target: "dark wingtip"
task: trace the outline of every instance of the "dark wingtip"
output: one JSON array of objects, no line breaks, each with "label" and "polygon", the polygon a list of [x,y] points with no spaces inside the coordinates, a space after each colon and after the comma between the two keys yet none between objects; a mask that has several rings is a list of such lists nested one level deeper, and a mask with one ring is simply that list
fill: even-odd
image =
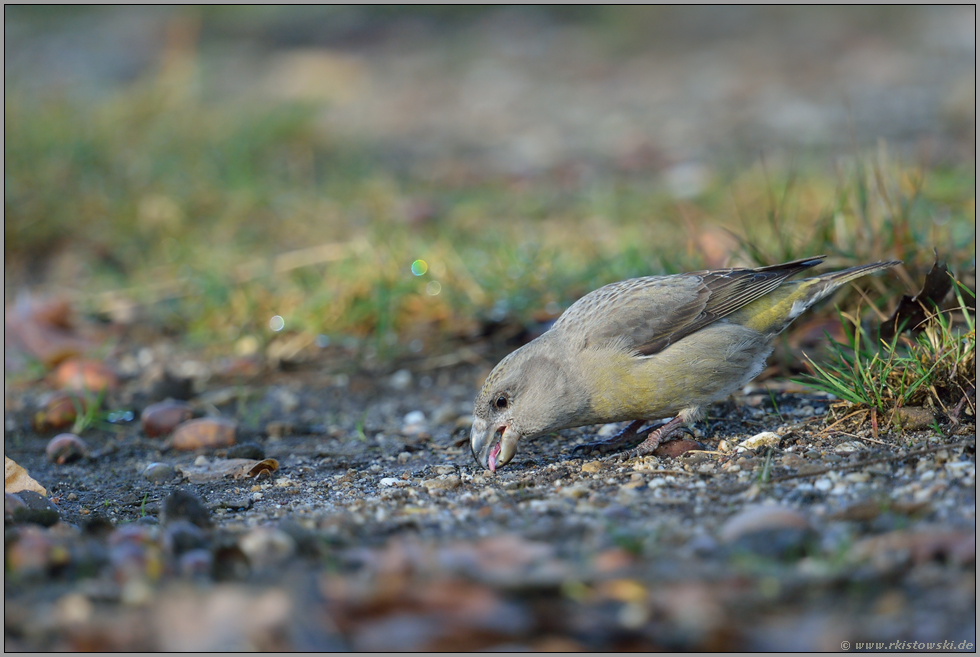
[{"label": "dark wingtip", "polygon": [[759,272],[783,270],[791,269],[796,270],[802,270],[820,264],[828,256],[824,255],[818,255],[782,263],[757,268],[754,270]]}]

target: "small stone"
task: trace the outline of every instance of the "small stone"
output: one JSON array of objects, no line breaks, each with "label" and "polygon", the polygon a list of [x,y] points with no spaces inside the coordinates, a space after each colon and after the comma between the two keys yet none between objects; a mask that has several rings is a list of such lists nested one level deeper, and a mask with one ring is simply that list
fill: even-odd
[{"label": "small stone", "polygon": [[600,427],[596,434],[599,437],[604,438],[613,436],[618,433],[621,427],[621,424],[615,423],[608,423]]},{"label": "small stone", "polygon": [[891,424],[900,430],[911,431],[923,429],[931,427],[935,421],[934,415],[929,409],[922,407],[904,407],[895,409],[889,414],[888,419]]},{"label": "small stone", "polygon": [[385,477],[380,480],[379,484],[383,487],[397,487],[402,486],[406,484],[403,480],[393,477]]},{"label": "small stone", "polygon": [[204,548],[207,543],[207,538],[204,532],[200,527],[184,518],[169,521],[164,529],[161,541],[166,553],[177,557],[187,551]]},{"label": "small stone", "polygon": [[181,555],[178,562],[178,569],[181,575],[185,577],[199,579],[206,579],[210,577],[214,564],[214,558],[210,550],[202,548],[188,550]]},{"label": "small stone", "polygon": [[423,480],[421,485],[431,492],[436,490],[443,491],[449,491],[454,490],[460,486],[460,478],[456,475],[447,475],[436,478]]},{"label": "small stone", "polygon": [[853,472],[845,475],[844,479],[851,483],[867,483],[870,479],[870,475],[865,472]]},{"label": "small stone", "polygon": [[837,454],[846,455],[867,450],[863,442],[857,441],[849,441],[836,446],[833,451]]},{"label": "small stone", "polygon": [[780,436],[774,432],[762,432],[751,437],[740,443],[736,448],[739,451],[755,450],[764,447],[778,447],[780,440]]},{"label": "small stone", "polygon": [[172,445],[174,449],[186,451],[202,448],[210,448],[229,447],[235,444],[236,425],[233,421],[221,418],[202,418],[185,422],[176,428],[173,436]]},{"label": "small stone", "polygon": [[18,530],[13,541],[8,545],[5,536],[5,572],[12,572],[21,575],[39,575],[46,571],[51,562],[51,553],[54,547],[50,532],[42,528],[29,525]]},{"label": "small stone", "polygon": [[944,464],[944,467],[951,476],[956,478],[965,477],[975,477],[975,464],[969,461],[958,461],[954,462],[948,462]]},{"label": "small stone", "polygon": [[56,505],[45,497],[34,491],[26,490],[17,491],[17,496],[25,506],[13,508],[12,516],[15,523],[31,523],[49,527],[58,522],[60,518],[60,511]]},{"label": "small stone", "polygon": [[797,468],[806,464],[806,460],[796,454],[789,453],[783,455],[780,459],[780,464],[783,466],[793,468]]},{"label": "small stone", "polygon": [[114,371],[101,361],[86,359],[79,359],[73,358],[62,363],[55,371],[53,376],[56,387],[80,391],[98,392],[104,390],[114,390],[119,386],[118,378]]},{"label": "small stone", "polygon": [[284,421],[270,421],[265,426],[265,433],[269,438],[276,439],[280,439],[286,436],[294,434],[296,430],[295,426],[292,422]]},{"label": "small stone", "polygon": [[416,410],[409,413],[404,417],[404,424],[422,424],[426,422],[426,418],[424,412]]},{"label": "small stone", "polygon": [[433,412],[432,421],[434,425],[438,425],[447,424],[454,421],[458,417],[458,413],[456,404],[450,403],[445,403],[440,406]]},{"label": "small stone", "polygon": [[406,369],[401,369],[392,374],[389,380],[389,385],[396,390],[406,390],[412,383],[413,377],[411,372]]},{"label": "small stone", "polygon": [[238,541],[238,545],[253,566],[260,567],[278,564],[292,556],[295,552],[296,548],[295,540],[287,533],[277,528],[267,527],[258,527],[246,534]]},{"label": "small stone", "polygon": [[72,425],[80,412],[84,413],[87,407],[87,403],[82,396],[73,393],[63,392],[57,392],[45,398],[43,408],[36,413],[32,419],[32,425],[36,431],[43,432],[55,429],[60,429]]},{"label": "small stone", "polygon": [[564,487],[560,489],[560,495],[574,499],[579,499],[586,496],[590,493],[590,489],[584,486],[578,485],[573,485],[575,486]]},{"label": "small stone", "polygon": [[50,460],[60,465],[66,463],[87,457],[89,452],[88,446],[78,435],[71,433],[62,433],[51,439],[46,447],[45,453]]},{"label": "small stone", "polygon": [[833,487],[833,483],[830,479],[824,478],[820,478],[814,482],[814,488],[822,492],[830,491]]},{"label": "small stone", "polygon": [[15,493],[4,492],[4,517],[6,522],[12,520],[14,511],[19,508],[23,508],[25,505],[22,499]]},{"label": "small stone", "polygon": [[592,461],[590,462],[584,463],[581,467],[582,472],[589,473],[594,473],[599,472],[602,467],[602,461]]},{"label": "small stone", "polygon": [[166,524],[182,518],[187,520],[200,527],[207,527],[211,526],[210,514],[206,505],[200,497],[185,489],[176,489],[165,498],[161,507],[161,521]]},{"label": "small stone", "polygon": [[397,463],[405,463],[411,458],[411,454],[406,451],[402,451],[397,456]]},{"label": "small stone", "polygon": [[727,520],[719,531],[719,538],[734,551],[748,551],[762,556],[776,558],[790,558],[802,556],[812,535],[812,531],[809,521],[800,513],[788,507],[771,504],[747,507]]},{"label": "small stone", "polygon": [[705,446],[699,442],[688,439],[674,439],[662,444],[658,446],[653,455],[660,458],[677,458],[686,453],[693,450],[704,450]]},{"label": "small stone", "polygon": [[284,413],[288,414],[293,412],[299,407],[300,399],[297,394],[286,388],[275,388],[270,391],[270,396],[277,402]]},{"label": "small stone", "polygon": [[146,479],[152,483],[165,483],[171,481],[176,475],[175,469],[167,463],[154,462],[147,465],[142,474]]},{"label": "small stone", "polygon": [[193,414],[192,408],[187,402],[172,400],[166,400],[148,406],[141,412],[141,425],[144,433],[150,437],[155,437],[169,434],[182,423],[192,418]]}]

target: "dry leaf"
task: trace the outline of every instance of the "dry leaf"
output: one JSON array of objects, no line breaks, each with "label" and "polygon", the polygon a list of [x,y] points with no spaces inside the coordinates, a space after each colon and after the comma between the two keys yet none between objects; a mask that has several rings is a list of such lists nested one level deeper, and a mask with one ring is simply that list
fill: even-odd
[{"label": "dry leaf", "polygon": [[922,323],[926,320],[927,312],[933,313],[952,288],[952,282],[946,262],[939,262],[938,257],[932,268],[927,274],[921,291],[913,297],[907,295],[903,296],[891,317],[881,325],[881,338],[888,341],[900,330],[910,330],[917,332],[922,329]]},{"label": "dry leaf", "polygon": [[274,458],[260,460],[248,459],[218,459],[211,462],[199,465],[185,466],[180,468],[191,483],[201,483],[226,478],[253,478],[265,473],[270,474],[278,470],[279,464]]},{"label": "dry leaf", "polygon": [[14,493],[25,490],[33,491],[46,496],[47,494],[46,489],[28,475],[27,471],[5,455],[5,468],[4,491]]}]

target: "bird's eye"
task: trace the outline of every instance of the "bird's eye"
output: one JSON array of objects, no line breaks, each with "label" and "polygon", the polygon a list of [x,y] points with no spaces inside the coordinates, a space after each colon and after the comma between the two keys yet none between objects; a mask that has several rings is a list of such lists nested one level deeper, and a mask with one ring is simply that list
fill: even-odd
[{"label": "bird's eye", "polygon": [[504,396],[499,396],[494,403],[494,407],[499,410],[502,410],[508,407],[508,399]]}]

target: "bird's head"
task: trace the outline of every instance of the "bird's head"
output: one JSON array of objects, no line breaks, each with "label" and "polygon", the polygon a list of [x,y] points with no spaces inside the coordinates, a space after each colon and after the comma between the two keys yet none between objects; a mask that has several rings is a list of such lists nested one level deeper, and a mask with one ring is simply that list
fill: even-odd
[{"label": "bird's head", "polygon": [[548,341],[539,338],[504,358],[491,372],[475,401],[473,426],[471,432],[471,450],[478,463],[493,471],[511,461],[521,438],[569,426],[566,421],[574,417],[577,407],[569,377],[558,354],[551,354]]}]

